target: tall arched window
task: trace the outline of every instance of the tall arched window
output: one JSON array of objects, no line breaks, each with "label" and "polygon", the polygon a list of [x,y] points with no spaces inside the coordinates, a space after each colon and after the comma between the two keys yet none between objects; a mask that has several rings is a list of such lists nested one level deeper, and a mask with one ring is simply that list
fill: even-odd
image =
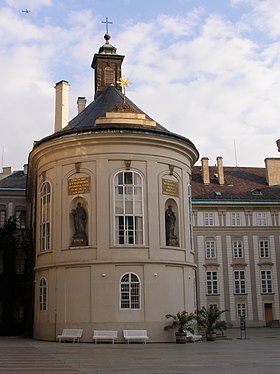
[{"label": "tall arched window", "polygon": [[123,244],[127,245],[134,244],[143,244],[143,184],[141,176],[138,173],[130,171],[124,171],[119,173],[115,176],[114,183],[114,191],[115,223],[115,240],[116,244]]},{"label": "tall arched window", "polygon": [[137,275],[133,273],[126,273],[121,277],[120,284],[120,308],[123,309],[140,309],[140,281]]},{"label": "tall arched window", "polygon": [[42,251],[50,249],[50,214],[51,198],[51,194],[50,183],[48,182],[44,182],[41,188],[40,193],[40,250]]},{"label": "tall arched window", "polygon": [[40,281],[40,288],[39,303],[39,307],[40,311],[46,311],[47,309],[47,282],[45,278],[41,278]]}]

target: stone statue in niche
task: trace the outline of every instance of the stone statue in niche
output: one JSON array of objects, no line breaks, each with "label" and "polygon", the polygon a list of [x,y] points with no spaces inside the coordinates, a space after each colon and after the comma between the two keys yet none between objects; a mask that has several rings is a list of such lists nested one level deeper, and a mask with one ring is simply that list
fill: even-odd
[{"label": "stone statue in niche", "polygon": [[78,202],[77,205],[76,209],[73,209],[71,213],[73,217],[75,233],[74,233],[72,242],[71,246],[87,246],[88,244],[86,229],[87,219],[87,213],[80,202]]},{"label": "stone statue in niche", "polygon": [[165,217],[166,237],[166,245],[169,246],[178,246],[178,240],[176,234],[175,236],[176,217],[171,205],[168,205],[168,207],[165,212]]}]

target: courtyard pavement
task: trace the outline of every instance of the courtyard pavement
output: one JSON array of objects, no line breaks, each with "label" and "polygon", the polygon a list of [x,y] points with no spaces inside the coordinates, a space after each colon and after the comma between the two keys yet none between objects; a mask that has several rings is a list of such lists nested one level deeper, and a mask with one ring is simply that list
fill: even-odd
[{"label": "courtyard pavement", "polygon": [[70,374],[183,374],[241,374],[245,373],[264,374],[280,374],[280,328],[252,328],[247,330],[246,339],[240,339],[240,329],[232,329],[226,332],[228,339],[211,342],[199,342],[182,345],[171,343],[124,344],[90,343],[64,343],[48,342],[12,337],[0,337],[0,374],[26,373],[33,374],[65,373]]}]

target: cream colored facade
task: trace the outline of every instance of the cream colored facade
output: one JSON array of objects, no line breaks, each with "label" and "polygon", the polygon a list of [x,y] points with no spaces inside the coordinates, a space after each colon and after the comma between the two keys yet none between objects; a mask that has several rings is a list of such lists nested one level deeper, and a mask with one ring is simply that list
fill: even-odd
[{"label": "cream colored facade", "polygon": [[[265,159],[265,168],[250,168],[224,167],[217,161],[217,167],[208,166],[207,158],[203,158],[201,169],[195,167],[193,173],[193,181],[192,185],[193,197],[194,243],[196,250],[199,307],[203,306],[216,305],[222,309],[226,309],[226,320],[236,326],[240,326],[240,316],[246,316],[247,326],[279,326],[280,314],[279,288],[280,284],[280,257],[279,253],[280,243],[280,180],[279,173],[274,173],[279,170],[280,159]],[[197,178],[200,173],[201,179]]]},{"label": "cream colored facade", "polygon": [[[190,183],[191,169],[199,154],[189,140],[165,131],[155,130],[155,122],[144,114],[121,113],[117,115],[110,111],[97,118],[92,130],[66,131],[61,130],[36,144],[29,157],[29,194],[32,200],[36,247],[35,260],[35,294],[34,339],[54,340],[63,328],[80,328],[84,330],[82,341],[91,341],[93,329],[116,329],[121,342],[123,329],[147,329],[152,343],[174,340],[174,333],[163,331],[166,323],[165,314],[185,310],[192,312],[195,308],[195,274],[194,253],[191,243],[191,231],[184,228],[190,227],[190,201],[187,187]],[[137,177],[139,190],[135,204],[141,205],[141,238],[138,242],[121,244],[123,239],[119,239],[117,195],[121,187],[116,186],[116,178],[118,174]],[[72,212],[80,202],[86,212],[87,218],[86,229],[87,245],[73,245],[74,229]],[[138,298],[133,307],[123,307],[121,281],[126,273],[138,279]],[[175,234],[179,245],[167,245],[166,236],[165,211],[170,204],[176,216]],[[48,185],[46,195],[41,191]],[[44,213],[45,206],[50,207]],[[130,292],[128,298],[134,297]]]}]

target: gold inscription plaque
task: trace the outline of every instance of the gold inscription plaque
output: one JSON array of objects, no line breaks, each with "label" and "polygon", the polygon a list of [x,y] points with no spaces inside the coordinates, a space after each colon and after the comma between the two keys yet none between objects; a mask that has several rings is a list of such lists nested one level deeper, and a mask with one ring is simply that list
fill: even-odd
[{"label": "gold inscription plaque", "polygon": [[68,194],[71,195],[83,194],[84,193],[90,192],[90,177],[82,177],[78,178],[73,178],[69,180],[68,181]]},{"label": "gold inscription plaque", "polygon": [[162,192],[164,195],[175,196],[173,197],[178,197],[178,182],[167,179],[163,179],[162,182]]}]

